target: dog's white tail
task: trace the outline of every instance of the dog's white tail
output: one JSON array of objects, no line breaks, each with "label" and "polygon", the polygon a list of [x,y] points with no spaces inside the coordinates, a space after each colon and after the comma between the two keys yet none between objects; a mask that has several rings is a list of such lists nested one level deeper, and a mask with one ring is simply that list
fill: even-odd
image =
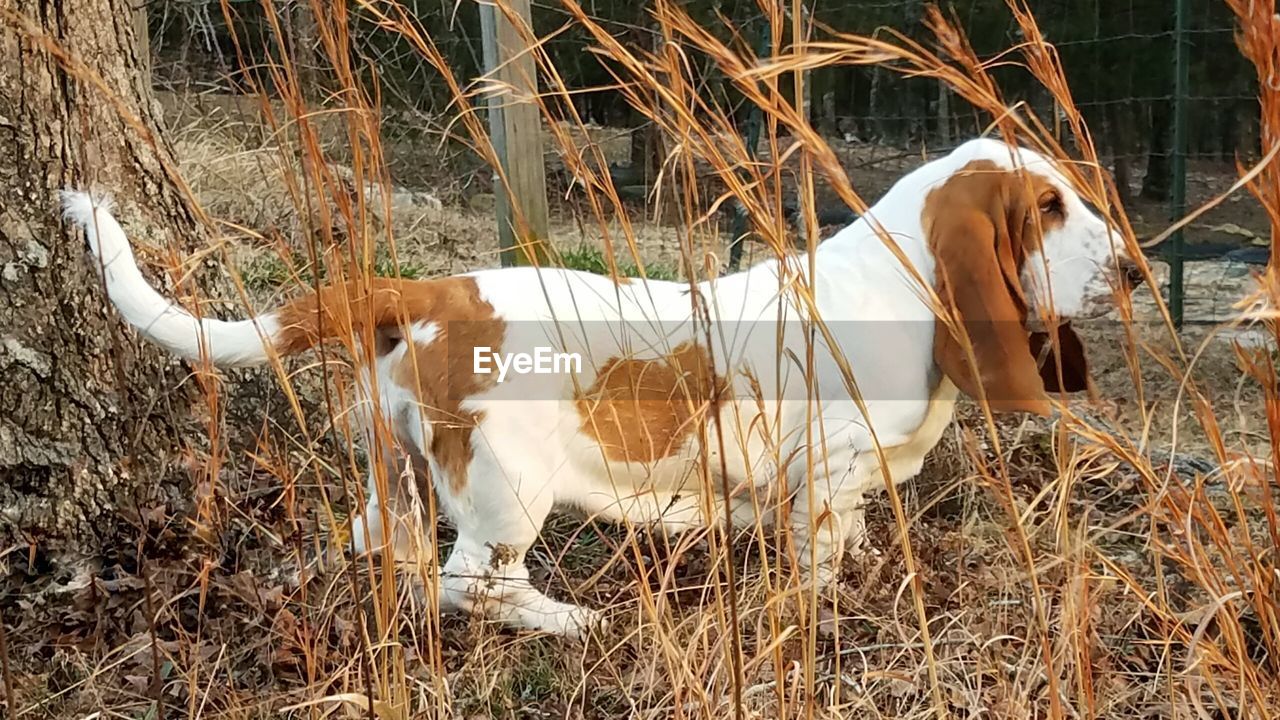
[{"label": "dog's white tail", "polygon": [[141,274],[125,233],[112,214],[110,200],[94,200],[88,193],[65,190],[62,194],[64,217],[84,228],[96,263],[103,272],[107,293],[121,315],[149,340],[184,358],[195,360],[206,357],[217,366],[244,366],[265,363],[269,358],[267,348],[273,345],[281,325],[273,313],[255,319],[231,322],[214,319],[198,319],[157,292]]}]

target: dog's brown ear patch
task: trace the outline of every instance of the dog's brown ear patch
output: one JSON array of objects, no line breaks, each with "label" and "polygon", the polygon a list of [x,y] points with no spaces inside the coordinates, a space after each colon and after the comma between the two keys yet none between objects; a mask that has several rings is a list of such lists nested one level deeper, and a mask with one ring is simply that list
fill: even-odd
[{"label": "dog's brown ear patch", "polygon": [[1046,416],[1050,409],[1028,341],[1026,326],[1026,301],[1019,277],[1026,253],[1027,204],[1021,178],[981,160],[970,165],[927,195],[922,221],[937,264],[936,290],[942,303],[956,321],[955,330],[941,319],[935,324],[934,357],[941,370],[967,395],[980,400],[984,395],[993,412],[1032,412]]},{"label": "dog's brown ear patch", "polygon": [[1057,327],[1057,347],[1055,348],[1049,333],[1040,331],[1031,333],[1030,344],[1033,355],[1037,360],[1042,382],[1047,393],[1071,393],[1089,390],[1089,371],[1083,343],[1068,322]]}]

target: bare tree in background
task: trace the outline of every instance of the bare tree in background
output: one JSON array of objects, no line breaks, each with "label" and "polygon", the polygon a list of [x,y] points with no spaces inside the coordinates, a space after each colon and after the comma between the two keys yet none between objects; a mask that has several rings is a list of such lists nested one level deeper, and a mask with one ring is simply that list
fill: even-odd
[{"label": "bare tree in background", "polygon": [[[0,415],[0,541],[76,547],[90,552],[110,540],[118,518],[172,496],[186,472],[175,464],[179,449],[204,435],[191,409],[196,384],[188,369],[138,341],[114,316],[86,256],[81,235],[68,231],[59,221],[58,190],[68,187],[108,190],[118,202],[121,219],[142,245],[164,246],[173,240],[188,241],[198,233],[197,225],[166,169],[173,162],[150,87],[145,39],[130,0],[0,0],[0,131]],[[48,48],[54,42],[70,56],[71,73]],[[94,86],[92,76],[100,78],[108,92]]]}]

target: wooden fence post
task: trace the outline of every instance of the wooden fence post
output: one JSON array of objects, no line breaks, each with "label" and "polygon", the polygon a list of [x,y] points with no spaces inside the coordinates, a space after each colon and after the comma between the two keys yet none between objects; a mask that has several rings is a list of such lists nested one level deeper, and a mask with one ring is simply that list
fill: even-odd
[{"label": "wooden fence post", "polygon": [[504,186],[501,177],[496,178],[494,191],[502,265],[543,263],[547,260],[548,208],[541,130],[541,113],[537,101],[537,66],[525,37],[511,20],[521,23],[528,32],[532,32],[530,0],[501,0],[503,7],[481,0],[480,11],[485,69],[502,90],[489,93],[487,100],[491,140],[507,181]]}]

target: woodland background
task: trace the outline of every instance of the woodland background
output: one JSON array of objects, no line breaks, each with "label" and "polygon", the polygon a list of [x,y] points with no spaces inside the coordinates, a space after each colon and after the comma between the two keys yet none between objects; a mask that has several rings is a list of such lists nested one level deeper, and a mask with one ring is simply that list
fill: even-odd
[{"label": "woodland background", "polygon": [[[1035,0],[1029,4],[1047,41],[1058,49],[1079,109],[1119,178],[1132,178],[1143,197],[1156,201],[1168,199],[1173,122],[1175,30],[1174,3],[1166,0]],[[281,16],[273,23],[254,0],[230,2],[234,31],[216,2],[169,1],[148,3],[156,82],[235,89],[237,78],[282,52],[281,36],[302,66],[316,66],[316,41],[307,3],[275,4]],[[906,78],[886,67],[821,68],[810,75],[807,99],[811,121],[826,134],[912,150],[943,148],[982,131],[988,122],[930,79]],[[1188,157],[1232,163],[1237,153],[1257,154],[1258,112],[1255,75],[1235,47],[1233,17],[1224,3],[1214,0],[1190,0],[1185,40],[1190,46]],[[383,103],[406,114],[389,116],[424,130],[440,127],[421,119],[447,117],[452,100],[448,90],[398,35],[379,31],[353,10],[353,49],[369,78],[376,74],[384,90]],[[587,51],[590,40],[555,3],[534,3],[534,27],[546,45],[583,118],[614,128],[637,127],[642,119],[609,84],[608,59]],[[403,3],[430,34],[459,78],[474,78],[482,73],[477,4],[414,1]],[[845,0],[815,4],[810,13],[816,24],[842,32],[871,34],[890,27],[920,41],[928,38],[921,23],[926,3],[920,0]],[[1022,41],[1001,0],[959,0],[946,3],[980,57],[990,57]],[[767,23],[755,2],[682,2],[682,8],[726,40],[731,34],[754,50],[768,50]],[[645,3],[594,1],[582,8],[617,36],[643,46],[657,42]],[[993,73],[1008,98],[1028,102],[1046,119],[1054,116],[1050,95],[1026,73],[1011,69]],[[707,91],[744,122],[749,112],[709,61],[700,71]],[[319,93],[324,82],[313,74]]]}]

